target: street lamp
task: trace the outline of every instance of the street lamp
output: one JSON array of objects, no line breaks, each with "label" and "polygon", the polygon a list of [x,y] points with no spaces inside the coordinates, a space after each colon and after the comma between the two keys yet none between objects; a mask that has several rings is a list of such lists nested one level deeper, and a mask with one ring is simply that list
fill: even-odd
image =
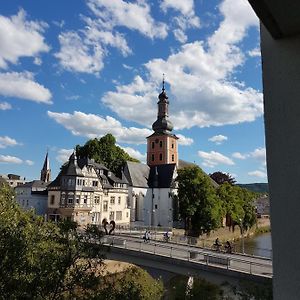
[{"label": "street lamp", "polygon": [[240,225],[242,237],[242,252],[244,255],[244,232],[243,225],[243,221],[240,217],[239,222],[240,220]]}]

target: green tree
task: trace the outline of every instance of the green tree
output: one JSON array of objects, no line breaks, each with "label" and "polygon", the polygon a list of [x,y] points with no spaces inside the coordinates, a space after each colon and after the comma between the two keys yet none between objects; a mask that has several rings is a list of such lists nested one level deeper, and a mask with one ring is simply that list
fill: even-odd
[{"label": "green tree", "polygon": [[116,139],[112,134],[108,134],[99,139],[95,138],[90,140],[86,142],[84,146],[76,145],[76,152],[78,156],[85,157],[93,158],[97,162],[103,164],[114,173],[118,173],[123,166],[124,166],[126,161],[140,162],[134,158],[133,158],[123,150],[123,149],[116,145]]},{"label": "green tree", "polygon": [[163,285],[161,281],[153,279],[146,271],[138,267],[131,267],[123,272],[111,275],[105,277],[105,283],[102,289],[100,289],[96,299],[102,300],[116,300],[120,299],[125,300],[137,299],[146,300],[158,300],[162,298],[163,292]]},{"label": "green tree", "polygon": [[198,166],[191,166],[178,170],[178,178],[177,176],[178,188],[179,210],[181,216],[185,221],[186,229],[189,235],[193,235],[197,236],[200,234],[207,233],[221,226],[222,212],[221,203],[209,178]]},{"label": "green tree", "polygon": [[218,171],[208,175],[214,180],[214,181],[220,185],[226,182],[232,185],[235,184],[236,181],[235,180],[229,173],[225,173]]}]

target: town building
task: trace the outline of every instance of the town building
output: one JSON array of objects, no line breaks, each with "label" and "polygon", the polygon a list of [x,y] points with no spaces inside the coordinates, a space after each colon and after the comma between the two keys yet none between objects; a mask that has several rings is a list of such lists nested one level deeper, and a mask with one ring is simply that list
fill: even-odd
[{"label": "town building", "polygon": [[17,186],[24,184],[26,182],[26,178],[15,174],[1,175],[0,173],[0,178],[4,179],[11,188],[15,188]]},{"label": "town building", "polygon": [[48,152],[47,152],[42,170],[41,171],[41,176],[40,180],[34,180],[30,182],[19,184],[15,188],[16,200],[23,209],[28,210],[33,209],[36,214],[45,216],[47,212],[47,202],[48,194],[47,187],[50,182],[50,163],[48,155]]},{"label": "town building", "polygon": [[48,210],[47,215],[49,220],[57,221],[61,219],[68,219],[76,222],[81,226],[92,224],[101,225],[105,221],[109,222],[114,220],[117,225],[128,225],[130,221],[130,210],[128,207],[128,183],[125,177],[119,178],[103,165],[96,163],[93,159],[83,158],[77,159],[75,151],[70,157],[68,162],[63,165],[60,172],[54,181],[49,184],[48,189]]}]

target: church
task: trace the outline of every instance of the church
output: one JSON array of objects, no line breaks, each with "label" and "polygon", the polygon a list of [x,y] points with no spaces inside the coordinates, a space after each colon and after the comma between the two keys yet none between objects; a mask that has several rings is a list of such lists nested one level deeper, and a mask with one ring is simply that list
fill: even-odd
[{"label": "church", "polygon": [[175,211],[176,203],[174,203],[174,196],[177,192],[176,184],[175,180],[177,176],[177,169],[191,164],[178,159],[178,144],[177,146],[178,137],[172,132],[173,128],[173,124],[169,119],[169,101],[165,89],[164,79],[163,84],[162,91],[159,95],[157,118],[152,126],[153,134],[147,137],[147,164],[131,162],[127,162],[124,169],[124,173],[128,182],[128,194],[131,210],[131,222],[135,222],[137,225],[154,226],[173,227],[173,222]]}]

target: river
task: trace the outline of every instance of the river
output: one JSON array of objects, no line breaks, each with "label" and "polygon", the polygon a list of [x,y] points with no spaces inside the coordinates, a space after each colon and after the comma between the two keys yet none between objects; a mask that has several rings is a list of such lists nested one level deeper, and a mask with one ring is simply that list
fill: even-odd
[{"label": "river", "polygon": [[[267,233],[261,234],[246,238],[244,238],[244,252],[248,254],[253,255],[261,256],[271,258],[272,256],[272,249],[271,236],[271,232]],[[240,241],[235,242],[235,250],[238,252],[242,252],[242,244],[243,244],[242,240],[238,240]]]}]

